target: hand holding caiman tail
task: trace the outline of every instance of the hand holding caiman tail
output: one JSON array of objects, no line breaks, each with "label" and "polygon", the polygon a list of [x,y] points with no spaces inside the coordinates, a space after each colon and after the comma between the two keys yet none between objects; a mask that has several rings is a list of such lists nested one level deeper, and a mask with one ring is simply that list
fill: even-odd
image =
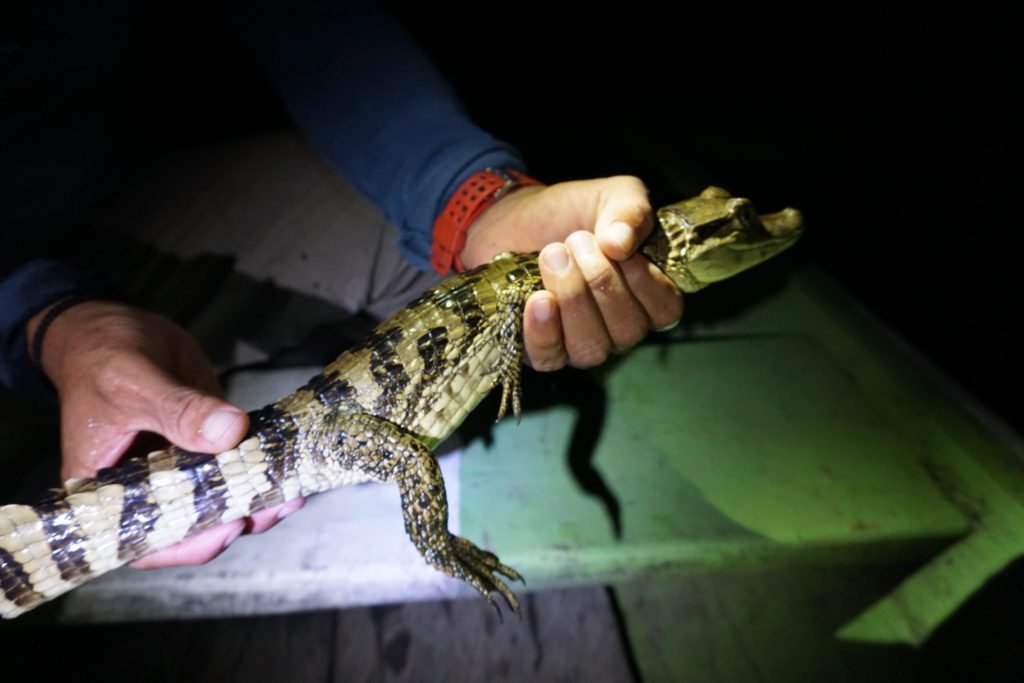
[{"label": "hand holding caiman tail", "polygon": [[[542,286],[536,254],[503,253],[487,264],[445,281],[384,322],[359,346],[345,353],[293,394],[250,414],[249,436],[238,447],[214,456],[171,447],[99,472],[96,478],[69,481],[66,488],[34,505],[0,506],[0,615],[12,618],[98,575],[213,526],[287,501],[346,484],[367,481],[395,482],[399,487],[407,532],[427,562],[450,576],[465,580],[493,603],[493,591],[500,592],[514,610],[519,602],[498,574],[517,580],[519,575],[495,556],[448,532],[444,483],[431,449],[448,436],[491,389],[502,384],[501,417],[509,407],[519,417],[523,303]],[[697,197],[659,210],[659,224],[642,250],[684,292],[693,292],[764,261],[792,245],[802,232],[800,214],[792,209],[759,217],[748,201],[710,187]]]}]

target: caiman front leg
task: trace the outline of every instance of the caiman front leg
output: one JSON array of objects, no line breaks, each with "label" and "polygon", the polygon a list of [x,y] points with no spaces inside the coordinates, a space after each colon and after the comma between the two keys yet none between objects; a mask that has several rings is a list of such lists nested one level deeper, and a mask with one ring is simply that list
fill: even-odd
[{"label": "caiman front leg", "polygon": [[448,575],[466,581],[484,596],[497,609],[492,593],[498,591],[514,611],[519,612],[519,602],[507,585],[496,573],[520,582],[523,578],[513,569],[501,563],[495,555],[479,548],[469,541],[448,531],[448,509],[442,473],[432,452],[413,435],[392,422],[367,414],[342,414],[334,417],[332,427],[336,430],[341,468],[360,470],[377,481],[397,483],[399,487],[406,531],[426,562]]}]

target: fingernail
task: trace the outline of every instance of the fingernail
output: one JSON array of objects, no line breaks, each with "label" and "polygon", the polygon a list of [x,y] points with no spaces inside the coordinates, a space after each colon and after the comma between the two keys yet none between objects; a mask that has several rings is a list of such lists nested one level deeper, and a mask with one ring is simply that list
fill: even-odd
[{"label": "fingernail", "polygon": [[280,510],[277,518],[280,520],[292,514],[302,508],[304,504],[304,499],[297,499],[285,504]]},{"label": "fingernail", "polygon": [[596,251],[597,247],[595,239],[591,233],[583,232],[577,232],[570,235],[567,241],[574,253],[580,255],[588,255]]},{"label": "fingernail", "polygon": [[546,322],[551,318],[552,312],[552,307],[550,299],[546,296],[538,296],[534,301],[531,307],[532,315],[537,322]]},{"label": "fingernail", "polygon": [[570,264],[568,250],[561,244],[554,244],[546,248],[543,252],[544,263],[548,269],[555,273],[561,273],[567,270]]},{"label": "fingernail", "polygon": [[244,525],[240,525],[225,538],[222,548],[225,549],[229,546],[236,540],[240,537],[244,530]]},{"label": "fingernail", "polygon": [[624,252],[628,253],[632,252],[634,239],[634,230],[629,224],[619,221],[610,225],[607,232],[608,237],[620,247]]},{"label": "fingernail", "polygon": [[217,411],[208,417],[203,424],[200,431],[204,438],[211,443],[220,443],[228,432],[233,429],[237,429],[242,417],[237,411],[226,409],[222,409]]}]

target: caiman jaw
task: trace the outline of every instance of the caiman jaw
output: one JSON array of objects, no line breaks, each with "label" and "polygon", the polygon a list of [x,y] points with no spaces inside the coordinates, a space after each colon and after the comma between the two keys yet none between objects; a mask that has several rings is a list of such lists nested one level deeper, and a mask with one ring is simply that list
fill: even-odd
[{"label": "caiman jaw", "polygon": [[749,200],[733,197],[722,188],[708,187],[697,197],[661,208],[657,213],[665,234],[657,234],[643,249],[644,253],[670,277],[683,292],[694,292],[714,282],[725,279],[762,262],[785,250],[797,241],[803,229],[802,217],[797,210],[788,208],[776,213],[758,216]]}]

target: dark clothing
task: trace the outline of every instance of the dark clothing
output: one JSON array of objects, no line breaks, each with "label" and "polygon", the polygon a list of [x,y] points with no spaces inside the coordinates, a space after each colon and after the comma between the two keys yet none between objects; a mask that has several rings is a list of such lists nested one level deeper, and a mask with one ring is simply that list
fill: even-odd
[{"label": "dark clothing", "polygon": [[[110,0],[87,3],[27,3],[0,23],[0,210],[5,243],[0,255],[0,382],[19,390],[38,391],[43,379],[27,360],[24,323],[39,310],[64,296],[100,287],[100,277],[69,262],[67,248],[88,225],[89,217],[112,196],[140,149],[139,136],[162,133],[146,129],[150,119],[134,96],[146,74],[140,56],[147,53],[147,35],[160,22],[150,3]],[[317,150],[377,206],[400,231],[399,247],[412,264],[428,269],[432,224],[456,187],[473,173],[487,167],[525,168],[514,150],[476,127],[465,117],[454,95],[403,30],[367,1],[266,1],[222,2],[225,21],[264,69],[293,121]],[[167,101],[187,95],[188,76],[167,86]],[[188,52],[191,36],[183,34],[176,48]],[[193,104],[202,116],[203,100]]]}]

